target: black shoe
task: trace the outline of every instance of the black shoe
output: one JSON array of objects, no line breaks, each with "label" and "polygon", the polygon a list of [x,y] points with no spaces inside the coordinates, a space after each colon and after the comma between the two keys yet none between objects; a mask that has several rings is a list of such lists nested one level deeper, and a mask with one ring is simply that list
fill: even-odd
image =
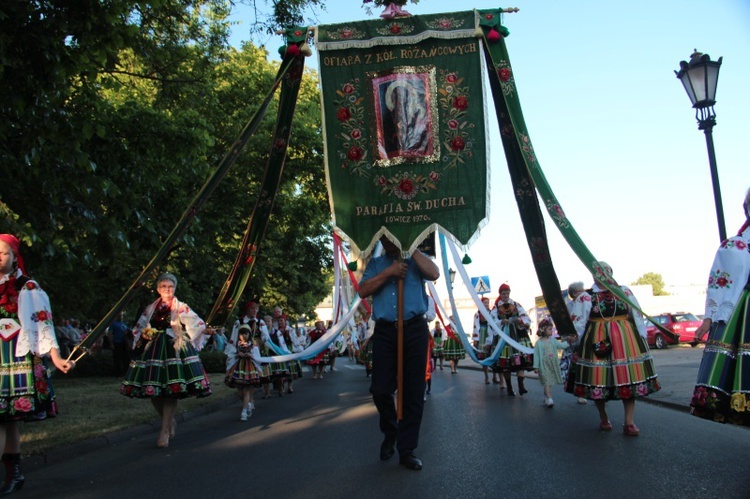
[{"label": "black shoe", "polygon": [[412,454],[408,454],[400,456],[399,464],[411,470],[422,470],[422,461]]},{"label": "black shoe", "polygon": [[388,460],[394,455],[395,451],[395,442],[393,439],[386,437],[381,445],[380,452],[380,460]]},{"label": "black shoe", "polygon": [[529,392],[524,388],[519,388],[519,390],[518,391],[521,396]]},{"label": "black shoe", "polygon": [[514,398],[515,394],[512,388],[508,388],[507,395]]}]

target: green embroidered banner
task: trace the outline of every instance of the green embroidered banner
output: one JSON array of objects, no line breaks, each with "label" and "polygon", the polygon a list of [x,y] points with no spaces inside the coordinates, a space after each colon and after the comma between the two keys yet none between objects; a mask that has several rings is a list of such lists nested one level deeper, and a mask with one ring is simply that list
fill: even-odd
[{"label": "green embroidered banner", "polygon": [[425,235],[440,226],[465,246],[477,235],[488,214],[488,176],[484,106],[481,74],[482,52],[477,33],[478,17],[471,12],[418,16],[388,20],[363,21],[318,27],[316,43],[319,52],[325,144],[326,172],[335,228],[365,254],[371,251],[381,234],[387,234],[410,254]]}]

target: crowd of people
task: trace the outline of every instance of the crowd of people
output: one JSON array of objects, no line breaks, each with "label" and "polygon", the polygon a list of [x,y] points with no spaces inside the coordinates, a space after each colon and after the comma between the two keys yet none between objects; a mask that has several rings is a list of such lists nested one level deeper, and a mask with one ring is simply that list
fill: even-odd
[{"label": "crowd of people", "polygon": [[[511,374],[516,373],[518,396],[527,393],[523,373],[534,370],[543,388],[545,406],[554,407],[551,387],[560,384],[582,404],[593,401],[599,416],[599,431],[613,430],[606,403],[617,399],[623,403],[623,435],[638,436],[640,432],[634,421],[636,400],[660,389],[637,300],[626,286],[618,285],[608,264],[597,262],[590,289],[579,282],[570,284],[568,310],[574,329],[561,338],[554,338],[552,321],[544,320],[538,326],[538,338],[531,355],[530,320],[523,306],[510,299],[510,287],[504,283],[491,310],[487,299],[475,317],[472,341],[480,359],[496,353],[503,338],[514,340],[503,345],[495,362],[484,370],[484,382],[500,384],[514,397]],[[255,390],[262,390],[263,398],[270,398],[273,389],[280,397],[294,393],[293,383],[304,375],[301,361],[284,359],[284,354],[299,353],[325,339],[332,326],[319,320],[311,330],[291,327],[279,306],[269,316],[259,317],[259,303],[249,302],[227,338],[220,329],[209,328],[189,306],[176,298],[177,278],[166,272],[156,280],[157,299],[147,306],[133,328],[127,327],[121,314],[108,328],[108,341],[113,351],[115,373],[123,376],[120,392],[125,396],[149,399],[162,420],[156,446],[166,448],[176,432],[175,416],[180,398],[210,396],[212,389],[198,353],[202,348],[213,348],[227,354],[225,385],[237,389],[241,404],[240,420],[245,421],[253,414]],[[467,353],[450,325],[437,321],[430,332],[428,325],[434,307],[425,291],[425,283],[440,277],[436,264],[418,250],[403,260],[394,244],[382,237],[385,254],[370,260],[360,283],[359,297],[372,299],[372,318],[359,317],[354,327],[306,360],[315,380],[335,371],[335,358],[343,354],[365,366],[384,439],[380,449],[380,460],[388,460],[398,449],[400,465],[412,470],[422,469],[422,461],[415,456],[424,403],[431,389],[431,374],[448,360],[453,374]],[[6,473],[0,496],[20,490],[25,481],[20,464],[20,422],[43,420],[57,415],[54,391],[49,378],[48,362],[65,374],[76,364],[64,355],[81,342],[84,333],[77,322],[69,319],[55,329],[48,296],[26,273],[17,237],[0,233],[0,442]],[[693,415],[721,422],[750,425],[749,382],[743,368],[750,321],[750,190],[744,202],[746,221],[737,235],[722,242],[709,275],[705,318],[695,337],[708,336],[691,405]],[[397,350],[396,285],[403,280],[403,332],[403,417],[397,417],[394,395],[397,385]],[[499,335],[497,325],[507,336]]]}]

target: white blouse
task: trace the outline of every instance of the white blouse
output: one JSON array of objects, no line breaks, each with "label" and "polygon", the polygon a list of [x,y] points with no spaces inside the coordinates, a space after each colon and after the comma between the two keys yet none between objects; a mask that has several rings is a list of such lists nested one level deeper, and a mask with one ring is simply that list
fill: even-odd
[{"label": "white blouse", "polygon": [[707,296],[705,306],[705,318],[710,318],[713,322],[720,321],[728,321],[750,276],[750,226],[739,235],[729,238],[722,242],[716,253],[707,283]]}]

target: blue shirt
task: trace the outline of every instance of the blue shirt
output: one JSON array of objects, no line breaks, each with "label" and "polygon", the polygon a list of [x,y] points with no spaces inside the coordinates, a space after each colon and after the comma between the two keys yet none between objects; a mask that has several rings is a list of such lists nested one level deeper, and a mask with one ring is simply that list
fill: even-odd
[{"label": "blue shirt", "polygon": [[[408,320],[426,313],[428,306],[428,299],[424,284],[425,281],[416,263],[410,257],[403,261],[408,265],[407,274],[404,281],[404,321]],[[398,317],[398,279],[391,278],[372,295],[374,320],[396,321]],[[391,266],[395,259],[385,255],[371,259],[367,265],[360,283],[372,278]]]},{"label": "blue shirt", "polygon": [[130,330],[127,325],[120,321],[114,321],[109,327],[110,332],[112,333],[112,337],[113,343],[122,343],[126,342],[127,338],[127,334]]}]

